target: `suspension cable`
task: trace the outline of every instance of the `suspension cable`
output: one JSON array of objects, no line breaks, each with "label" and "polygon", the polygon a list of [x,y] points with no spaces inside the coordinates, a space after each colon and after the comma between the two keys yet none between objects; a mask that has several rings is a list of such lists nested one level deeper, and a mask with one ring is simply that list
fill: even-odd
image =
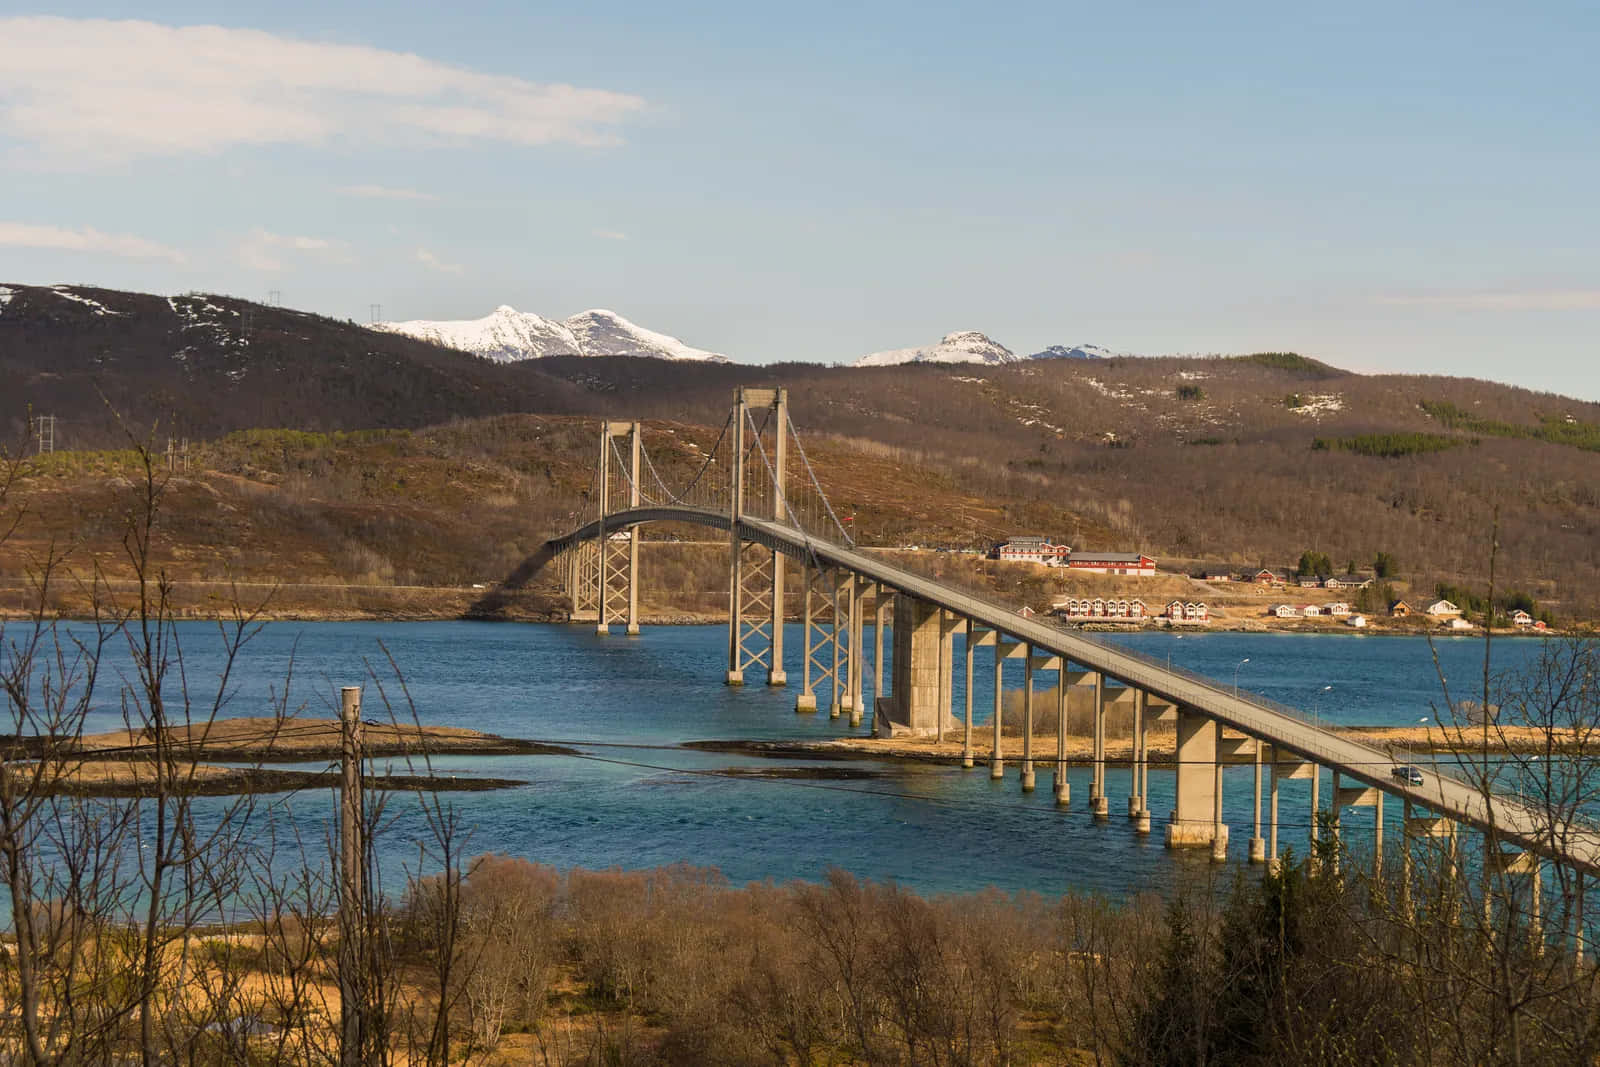
[{"label": "suspension cable", "polygon": [[806,455],[803,445],[790,417],[786,410],[785,415],[789,431],[806,472],[831,520],[848,546],[854,548],[856,543],[842,525],[822,488]]}]

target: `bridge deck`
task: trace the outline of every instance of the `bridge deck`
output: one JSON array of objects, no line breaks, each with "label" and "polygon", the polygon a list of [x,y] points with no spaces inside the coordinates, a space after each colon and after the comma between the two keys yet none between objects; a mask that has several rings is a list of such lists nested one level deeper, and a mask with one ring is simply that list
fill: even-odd
[{"label": "bridge deck", "polygon": [[[1480,830],[1493,829],[1503,840],[1588,873],[1600,873],[1600,833],[1578,825],[1553,832],[1548,815],[1498,794],[1487,797],[1473,784],[1418,762],[1424,782],[1412,786],[1389,776],[1395,763],[1410,760],[1323,729],[1220,684],[1164,669],[1133,653],[1020,616],[1011,608],[952,588],[848,547],[812,537],[800,530],[773,521],[744,517],[738,521],[740,536],[797,558],[839,567],[955,613],[981,625],[1188,708],[1285,751]],[[647,507],[613,513],[604,519],[607,530],[660,521],[686,522],[726,530],[731,523],[728,513],[688,507]],[[597,536],[598,520],[546,545],[555,552]]]}]

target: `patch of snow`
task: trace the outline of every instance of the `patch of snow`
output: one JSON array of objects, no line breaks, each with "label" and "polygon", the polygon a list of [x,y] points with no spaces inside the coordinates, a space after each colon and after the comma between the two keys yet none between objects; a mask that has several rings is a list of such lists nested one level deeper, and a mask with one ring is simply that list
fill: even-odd
[{"label": "patch of snow", "polygon": [[1211,375],[1207,372],[1193,371],[1180,371],[1176,374],[1178,378],[1187,381],[1208,379]]},{"label": "patch of snow", "polygon": [[0,313],[3,313],[5,307],[12,299],[15,295],[15,290],[8,287],[0,286]]},{"label": "patch of snow", "polygon": [[1010,350],[977,331],[960,331],[945,335],[938,344],[872,353],[853,361],[851,367],[879,367],[912,363],[997,365],[1018,362],[1019,358]]},{"label": "patch of snow", "polygon": [[976,377],[954,376],[952,380],[965,383],[974,384],[986,384],[986,379]]},{"label": "patch of snow", "polygon": [[72,292],[67,286],[50,286],[50,291],[64,299],[76,302],[90,307],[96,315],[104,315],[119,316],[125,313],[114,311],[97,301]]},{"label": "patch of snow", "polygon": [[687,345],[675,337],[642,328],[614,312],[598,309],[583,312],[565,320],[555,320],[502,305],[489,315],[477,320],[388,322],[372,324],[372,329],[405,335],[468,352],[503,363],[554,355],[602,356],[615,355],[644,356],[676,360],[727,362],[727,357]]},{"label": "patch of snow", "polygon": [[1300,405],[1290,409],[1298,414],[1316,417],[1326,413],[1338,412],[1343,409],[1343,399],[1341,394],[1302,394]]}]

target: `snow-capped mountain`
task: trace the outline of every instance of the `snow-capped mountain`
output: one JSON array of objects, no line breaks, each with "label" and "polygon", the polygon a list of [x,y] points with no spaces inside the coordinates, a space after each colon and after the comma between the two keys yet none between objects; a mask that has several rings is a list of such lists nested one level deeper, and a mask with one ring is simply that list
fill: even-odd
[{"label": "snow-capped mountain", "polygon": [[649,356],[680,360],[729,362],[726,356],[692,347],[674,337],[642,328],[612,311],[596,308],[568,318],[563,324],[575,337],[581,354],[592,356],[610,355]]},{"label": "snow-capped mountain", "polygon": [[1029,359],[1095,359],[1112,358],[1121,354],[1097,345],[1084,344],[1070,347],[1059,345],[1052,345],[1027,357]]},{"label": "snow-capped mountain", "polygon": [[468,352],[503,363],[555,355],[605,356],[622,355],[727,363],[727,356],[691,347],[676,338],[640,327],[614,312],[602,309],[588,310],[565,320],[555,320],[502,305],[482,319],[445,321],[421,320],[372,324],[374,329],[397,333]]},{"label": "snow-capped mountain", "polygon": [[857,367],[877,367],[910,363],[975,364],[995,365],[1014,362],[1020,359],[1010,350],[981,333],[973,330],[947,334],[938,344],[872,353],[861,357],[850,365]]}]

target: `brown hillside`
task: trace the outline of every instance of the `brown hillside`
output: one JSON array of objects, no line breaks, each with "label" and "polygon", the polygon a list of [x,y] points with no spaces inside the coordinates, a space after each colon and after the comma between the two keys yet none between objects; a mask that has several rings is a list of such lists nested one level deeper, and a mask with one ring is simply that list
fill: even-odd
[{"label": "brown hillside", "polygon": [[[1486,579],[1491,525],[1498,510],[1500,587],[1523,589],[1563,618],[1600,616],[1600,405],[1488,383],[1439,377],[1353,375],[1293,356],[1038,361],[996,368],[913,366],[857,370],[808,364],[755,367],[562,357],[504,366],[348,324],[234,301],[205,315],[253,329],[248,345],[225,329],[200,330],[166,299],[78,289],[119,313],[106,315],[46,290],[19,289],[0,328],[0,388],[17,441],[28,409],[57,413],[65,447],[102,446],[119,441],[100,391],[136,426],[167,418],[177,397],[195,436],[211,439],[195,493],[216,493],[264,535],[243,537],[225,523],[172,535],[212,566],[256,558],[248,573],[297,553],[292,573],[351,573],[350,552],[382,557],[364,572],[386,581],[479,581],[526,550],[589,479],[590,430],[557,419],[449,418],[514,412],[665,419],[684,427],[721,425],[733,385],[776,382],[791,387],[793,412],[836,505],[855,511],[864,543],[972,547],[1019,531],[1051,534],[1086,549],[1139,548],[1166,559],[1290,567],[1307,548],[1326,553],[1339,569],[1390,552],[1419,596],[1443,581],[1481,586]],[[414,435],[345,440],[221,434],[271,424],[324,429],[412,428]],[[108,523],[107,488],[85,481],[61,501],[93,530]],[[264,548],[271,530],[284,531],[280,548]]]}]

